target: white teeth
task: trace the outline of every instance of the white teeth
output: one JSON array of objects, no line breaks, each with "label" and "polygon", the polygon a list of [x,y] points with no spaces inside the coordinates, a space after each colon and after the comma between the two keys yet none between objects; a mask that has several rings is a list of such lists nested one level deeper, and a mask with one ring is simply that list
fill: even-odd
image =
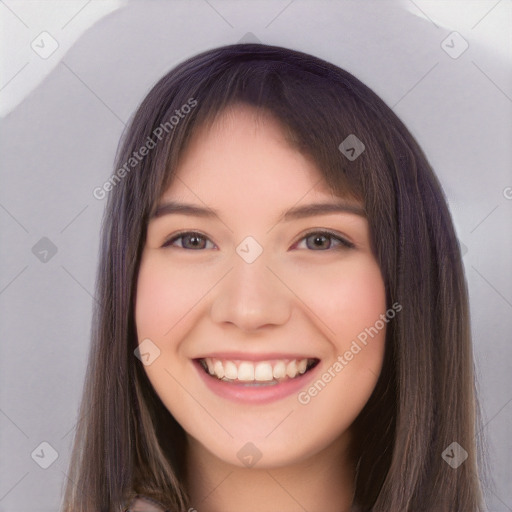
[{"label": "white teeth", "polygon": [[276,379],[280,379],[286,376],[286,366],[284,362],[280,361],[274,365],[273,372],[273,377]]},{"label": "white teeth", "polygon": [[223,378],[225,374],[223,366],[221,361],[220,360],[216,360],[214,364],[214,371],[216,376],[220,379],[222,379]]},{"label": "white teeth", "polygon": [[305,373],[308,367],[308,359],[286,360],[272,362],[268,361],[262,361],[255,363],[248,361],[238,361],[222,360],[214,358],[205,358],[201,360],[203,365],[210,375],[217,377],[220,380],[228,381],[255,382],[263,382],[280,381],[286,379],[292,379]]},{"label": "white teeth", "polygon": [[250,363],[246,362],[242,362],[244,363],[241,363],[238,369],[238,380],[243,381],[252,381],[254,380],[255,372],[254,365]]},{"label": "white teeth", "polygon": [[273,373],[272,366],[268,363],[261,362],[257,364],[255,368],[254,379],[258,381],[269,381],[273,380]]},{"label": "white teeth", "polygon": [[238,377],[238,370],[236,366],[233,362],[229,361],[224,362],[225,377],[231,380],[236,380]]},{"label": "white teeth", "polygon": [[298,371],[297,369],[297,365],[295,361],[292,361],[288,363],[286,367],[286,373],[288,377],[293,378],[297,375]]}]

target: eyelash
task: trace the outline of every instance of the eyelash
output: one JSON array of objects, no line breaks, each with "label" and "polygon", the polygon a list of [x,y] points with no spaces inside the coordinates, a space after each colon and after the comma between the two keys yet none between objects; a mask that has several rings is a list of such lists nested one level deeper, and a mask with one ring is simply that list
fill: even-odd
[{"label": "eyelash", "polygon": [[[336,239],[340,245],[326,249],[319,249],[318,253],[336,249],[350,249],[356,247],[353,243],[340,236],[335,233],[328,230],[314,230],[306,233],[295,244],[304,240],[313,235],[317,235],[326,236],[327,238]],[[162,245],[162,248],[170,247],[176,241],[188,235],[193,235],[198,236],[211,242],[206,236],[199,232],[195,231],[183,231],[174,235]],[[180,249],[193,251],[196,250],[200,251],[206,249],[187,249],[183,247],[177,247]]]}]

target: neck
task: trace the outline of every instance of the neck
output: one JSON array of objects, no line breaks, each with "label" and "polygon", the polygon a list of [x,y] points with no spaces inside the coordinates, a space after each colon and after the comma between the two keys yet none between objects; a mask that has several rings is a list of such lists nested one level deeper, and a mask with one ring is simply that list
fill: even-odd
[{"label": "neck", "polygon": [[275,510],[285,510],[289,512],[304,512],[304,510],[322,510],[322,512],[350,512],[354,493],[354,483],[355,469],[350,460],[348,449],[348,432],[325,450],[310,457],[285,466],[262,468],[243,468],[226,463],[208,451],[199,443],[189,437],[187,457],[187,484],[191,507],[199,512],[237,512],[248,509],[259,512],[275,512]]}]

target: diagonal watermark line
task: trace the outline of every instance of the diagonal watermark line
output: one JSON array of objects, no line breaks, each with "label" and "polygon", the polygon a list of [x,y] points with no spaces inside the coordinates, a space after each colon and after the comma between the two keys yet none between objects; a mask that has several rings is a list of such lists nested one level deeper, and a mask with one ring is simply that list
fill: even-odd
[{"label": "diagonal watermark line", "polygon": [[79,216],[88,208],[88,206],[90,205],[86,205],[68,224],[60,231],[61,235]]},{"label": "diagonal watermark line", "polygon": [[472,31],[481,21],[487,17],[490,12],[494,10],[494,8],[503,0],[498,0],[495,5],[488,10],[486,14],[475,23],[471,28]]},{"label": "diagonal watermark line", "polygon": [[71,17],[61,28],[62,29],[64,29],[72,20],[76,18],[77,15],[93,0],[88,0],[76,13],[76,14]]},{"label": "diagonal watermark line", "polygon": [[223,429],[230,437],[234,439],[234,437],[206,408],[173,376],[166,367],[164,369],[175,381],[200,407]]},{"label": "diagonal watermark line", "polygon": [[[73,425],[60,439],[62,440],[70,434],[73,430],[77,428],[78,424],[84,420],[96,406],[99,402],[99,399],[97,399],[94,404],[94,407],[92,407],[82,415],[79,417],[77,419]],[[79,409],[77,417],[81,413]]]},{"label": "diagonal watermark line", "polygon": [[9,211],[1,203],[0,206],[16,223],[28,234],[29,232],[14,215]]},{"label": "diagonal watermark line", "polygon": [[29,63],[30,62],[26,62],[15,74],[15,75],[4,84],[0,89],[0,91],[1,91],[19,75],[25,68]]},{"label": "diagonal watermark line", "polygon": [[496,83],[495,81],[494,81],[473,61],[471,61],[474,66],[494,85],[508,100],[512,102],[512,98],[507,95]]},{"label": "diagonal watermark line", "polygon": [[73,425],[60,439],[61,440],[65,439],[77,426],[80,420],[76,422]]},{"label": "diagonal watermark line", "polygon": [[266,268],[276,276],[287,289],[292,292],[299,301],[312,313],[319,319],[330,332],[334,335],[336,334],[314,311],[306,304],[305,304],[299,296],[281,279],[267,264]]},{"label": "diagonal watermark line", "polygon": [[221,484],[225,482],[230,475],[233,474],[233,471],[230,471],[208,494],[206,494],[206,496],[199,501],[199,504],[203,503],[210,495],[219,488]]},{"label": "diagonal watermark line", "polygon": [[86,88],[112,113],[124,126],[125,122],[108,106],[108,104],[103,101],[100,96],[97,95],[77,74],[63,61],[61,61],[61,64],[65,66]]},{"label": "diagonal watermark line", "polygon": [[28,439],[29,439],[29,436],[13,421],[1,408],[0,411],[15,427]]},{"label": "diagonal watermark line", "polygon": [[439,28],[439,26],[423,11],[413,0],[409,0],[409,2],[413,4],[431,23],[437,28]]},{"label": "diagonal watermark line", "polygon": [[62,440],[66,438],[76,427],[78,423],[79,422],[75,422],[71,428],[60,438]]},{"label": "diagonal watermark line", "polygon": [[1,294],[17,279],[28,267],[28,265],[26,265],[15,277],[11,279],[7,285],[6,285],[0,290],[0,294]]},{"label": "diagonal watermark line", "polygon": [[69,476],[65,471],[61,470],[61,472],[67,479],[73,485],[74,489],[78,489],[78,490],[82,496],[84,496],[88,495],[90,499],[91,494],[84,492],[83,485],[82,487],[79,485],[69,477]]},{"label": "diagonal watermark line", "polygon": [[296,0],[291,0],[273,19],[264,27],[267,28],[283,13],[283,12]]},{"label": "diagonal watermark line", "polygon": [[294,502],[301,507],[304,512],[308,512],[306,508],[286,489],[269,471],[266,471],[267,474],[282,488]]},{"label": "diagonal watermark line", "polygon": [[365,369],[371,373],[377,378],[378,378],[378,376],[371,368],[367,367]]},{"label": "diagonal watermark line", "polygon": [[218,279],[216,283],[208,290],[189,308],[186,313],[181,316],[174,324],[163,336],[167,336],[172,329],[187,315],[188,315],[193,308],[212,290],[233,268],[232,266],[222,277]]},{"label": "diagonal watermark line", "polygon": [[209,5],[211,9],[215,11],[231,28],[235,28],[234,27],[219,11],[207,0],[202,0]]},{"label": "diagonal watermark line", "polygon": [[[321,181],[322,183],[323,178],[321,178],[311,186],[300,198],[296,201],[292,207],[295,207],[307,194],[313,190],[315,186],[317,186]],[[271,230],[275,228],[279,222],[275,224],[268,230],[267,230],[266,234],[268,234]]]},{"label": "diagonal watermark line", "polygon": [[[204,201],[186,184],[180,177],[176,175],[174,178],[179,180],[207,209],[211,211],[211,207],[207,205],[205,201]],[[219,218],[219,219],[226,228],[232,233],[233,233],[233,231],[223,220]]]},{"label": "diagonal watermark line", "polygon": [[407,91],[406,92],[391,108],[394,109],[409,93],[419,85],[419,83],[423,81],[439,63],[440,62],[437,62]]},{"label": "diagonal watermark line", "polygon": [[9,489],[0,499],[1,502],[17,485],[30,473],[28,471],[24,476],[20,478],[16,484]]},{"label": "diagonal watermark line", "polygon": [[100,302],[83,286],[63,265],[61,265],[61,268],[78,284],[94,301],[98,304],[100,304]]},{"label": "diagonal watermark line", "polygon": [[502,410],[506,408],[509,403],[512,402],[512,398],[511,398],[495,413],[492,418],[488,420],[482,428],[475,434],[474,438],[476,438],[489,424],[492,421],[500,414]]},{"label": "diagonal watermark line", "polygon": [[512,303],[504,296],[499,291],[495,286],[494,286],[472,265],[472,267],[478,274],[505,302],[511,307],[512,307]]},{"label": "diagonal watermark line", "polygon": [[22,20],[20,16],[19,16],[6,4],[4,0],[0,0],[0,3],[6,7],[26,28],[29,28],[29,26]]},{"label": "diagonal watermark line", "polygon": [[291,410],[274,428],[265,436],[265,438],[269,437],[289,416],[295,411],[293,410]]},{"label": "diagonal watermark line", "polygon": [[[493,494],[495,498],[499,500],[509,511],[512,511],[512,508],[503,501],[491,488],[483,483],[483,485],[487,491]],[[491,511],[490,511],[488,512],[493,512]]]},{"label": "diagonal watermark line", "polygon": [[492,210],[470,231],[470,234],[474,232],[496,209],[500,206],[499,204]]}]

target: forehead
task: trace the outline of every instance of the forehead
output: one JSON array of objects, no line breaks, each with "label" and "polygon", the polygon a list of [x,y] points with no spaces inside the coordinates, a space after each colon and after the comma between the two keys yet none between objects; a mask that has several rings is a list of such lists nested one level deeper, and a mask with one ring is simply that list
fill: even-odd
[{"label": "forehead", "polygon": [[267,204],[296,202],[307,193],[309,198],[322,199],[333,197],[320,169],[312,158],[297,149],[283,124],[273,116],[259,109],[243,105],[226,108],[211,124],[206,124],[196,130],[183,153],[171,184],[163,195],[163,199],[176,198],[193,198],[221,203],[250,204],[264,200]]}]

